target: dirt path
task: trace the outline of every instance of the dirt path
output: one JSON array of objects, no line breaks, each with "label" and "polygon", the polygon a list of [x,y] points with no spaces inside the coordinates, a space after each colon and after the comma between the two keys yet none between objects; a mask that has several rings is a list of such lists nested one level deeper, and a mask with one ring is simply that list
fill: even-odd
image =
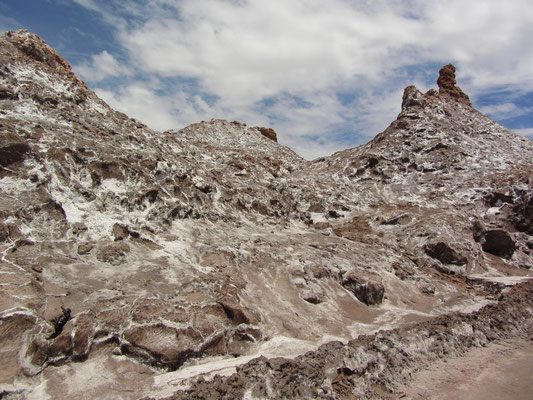
[{"label": "dirt path", "polygon": [[436,400],[454,399],[469,400],[533,400],[533,338],[529,340],[523,339],[516,339],[490,344],[484,348],[474,348],[462,357],[453,358],[435,364],[429,369],[421,371],[414,375],[413,380],[401,390],[406,394],[401,399],[423,400],[427,399]]}]

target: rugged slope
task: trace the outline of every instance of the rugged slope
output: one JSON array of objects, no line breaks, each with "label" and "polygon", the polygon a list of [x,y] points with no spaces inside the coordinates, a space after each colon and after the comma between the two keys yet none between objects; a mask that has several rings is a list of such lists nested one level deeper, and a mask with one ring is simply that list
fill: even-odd
[{"label": "rugged slope", "polygon": [[[440,91],[423,94],[411,86],[406,89],[399,118],[368,144],[309,163],[278,143],[273,130],[218,120],[193,125],[178,131],[157,132],[109,108],[72,73],[69,65],[38,37],[24,31],[6,32],[0,39],[0,129],[0,333],[2,365],[0,391],[30,398],[107,397],[119,398],[160,397],[189,386],[192,377],[214,371],[228,373],[258,355],[296,356],[333,339],[348,341],[366,333],[426,321],[455,310],[475,310],[493,300],[497,287],[529,278],[532,261],[532,142],[506,130],[472,108],[467,96],[455,86],[453,66],[444,67],[439,78]],[[329,374],[320,385],[334,385]],[[229,397],[248,392],[245,385]],[[355,380],[346,390],[357,392]],[[332,398],[343,396],[329,389]],[[272,398],[283,392],[266,392]]]}]

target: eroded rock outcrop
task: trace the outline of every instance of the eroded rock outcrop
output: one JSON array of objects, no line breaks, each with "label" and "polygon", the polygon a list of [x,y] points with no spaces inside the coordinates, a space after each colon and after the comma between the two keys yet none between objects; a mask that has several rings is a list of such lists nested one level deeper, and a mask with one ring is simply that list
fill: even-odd
[{"label": "eroded rock outcrop", "polygon": [[459,102],[464,104],[470,106],[472,105],[469,98],[456,84],[455,73],[456,69],[454,65],[449,64],[441,68],[437,82],[439,89],[439,93],[445,95],[450,96],[455,99]]}]

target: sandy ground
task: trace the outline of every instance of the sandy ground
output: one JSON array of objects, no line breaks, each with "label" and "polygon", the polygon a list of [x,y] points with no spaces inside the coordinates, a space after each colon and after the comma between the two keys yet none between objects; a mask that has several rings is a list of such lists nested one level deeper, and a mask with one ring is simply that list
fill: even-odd
[{"label": "sandy ground", "polygon": [[402,388],[404,394],[399,398],[417,400],[427,399],[436,400],[454,399],[469,400],[529,400],[533,399],[533,338],[528,339],[515,339],[491,344],[484,348],[475,348],[463,356],[436,363],[428,369],[418,372],[407,386]]}]

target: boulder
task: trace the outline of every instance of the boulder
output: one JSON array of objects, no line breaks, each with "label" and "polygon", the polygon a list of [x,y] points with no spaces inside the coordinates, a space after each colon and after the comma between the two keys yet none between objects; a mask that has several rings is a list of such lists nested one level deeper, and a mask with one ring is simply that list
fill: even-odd
[{"label": "boulder", "polygon": [[427,255],[431,257],[440,261],[445,264],[462,265],[467,264],[467,258],[449,246],[447,243],[441,241],[434,243],[429,243],[425,245],[424,249]]},{"label": "boulder", "polygon": [[98,253],[97,258],[99,261],[108,263],[115,266],[119,265],[125,262],[126,257],[130,250],[129,245],[122,241],[121,241],[103,247]]},{"label": "boulder", "polygon": [[7,132],[0,135],[0,166],[5,167],[17,162],[23,160],[25,156],[31,149],[30,145],[22,138],[15,134]]},{"label": "boulder", "polygon": [[402,99],[402,113],[399,115],[407,116],[411,108],[424,108],[425,104],[425,100],[423,94],[413,85],[405,87]]},{"label": "boulder", "polygon": [[78,246],[77,251],[78,255],[85,255],[90,253],[94,247],[95,246],[91,243],[85,242],[86,243],[82,243]]},{"label": "boulder", "polygon": [[75,323],[75,329],[73,339],[73,357],[76,359],[81,360],[87,357],[88,355],[94,332],[94,321],[93,316],[89,313],[84,313],[77,316]]},{"label": "boulder", "polygon": [[235,301],[227,296],[226,298],[219,302],[227,316],[235,325],[244,324],[257,323],[256,318],[255,318]]},{"label": "boulder", "polygon": [[378,275],[374,273],[363,271],[352,271],[345,275],[341,282],[344,287],[353,293],[358,300],[368,305],[374,305],[381,304],[384,296],[385,290],[384,286],[382,283],[382,278]]},{"label": "boulder", "polygon": [[122,224],[116,223],[113,226],[112,231],[114,238],[115,241],[123,240],[126,239],[129,235],[129,231],[128,227]]}]

